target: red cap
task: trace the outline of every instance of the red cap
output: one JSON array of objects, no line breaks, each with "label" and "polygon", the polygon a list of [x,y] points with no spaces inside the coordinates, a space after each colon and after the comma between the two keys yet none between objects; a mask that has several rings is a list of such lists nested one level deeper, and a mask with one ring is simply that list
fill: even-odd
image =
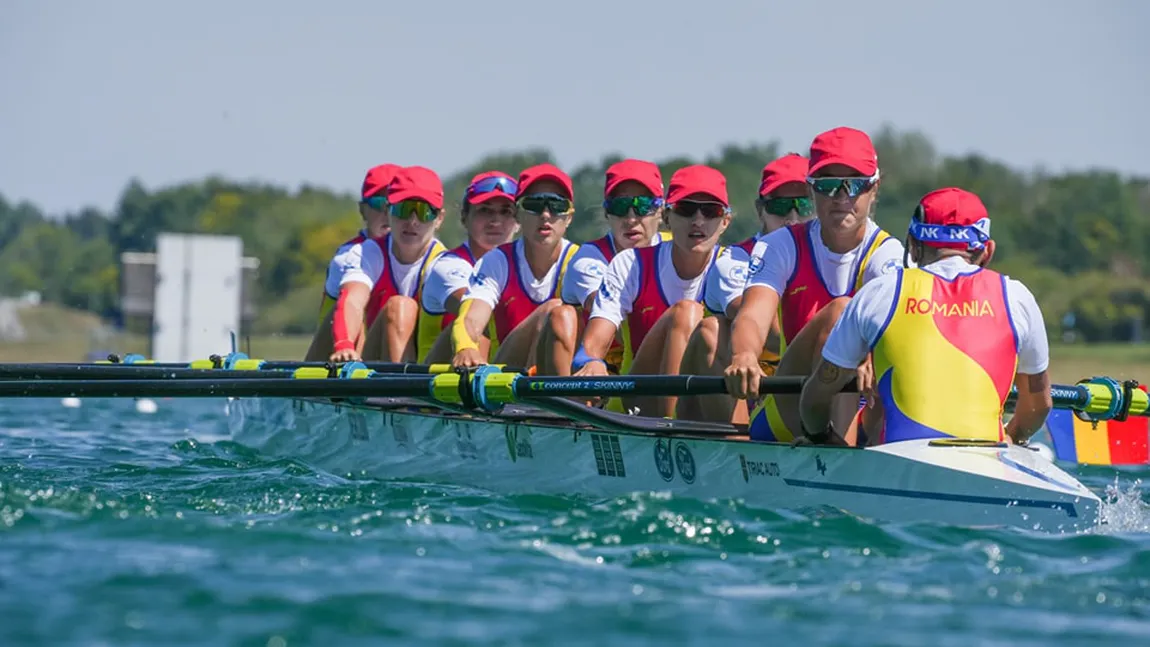
[{"label": "red cap", "polygon": [[489,191],[466,196],[467,203],[472,204],[479,204],[495,198],[504,198],[514,201],[516,197],[517,188],[517,184],[514,178],[507,174],[500,171],[487,171],[474,176],[468,186],[468,188],[483,180],[491,178],[503,178],[510,181],[511,186],[514,190],[510,193],[503,191],[496,187]]},{"label": "red cap", "polygon": [[[927,194],[920,200],[918,214],[923,225],[946,225],[964,227],[971,226],[984,220],[989,222],[988,210],[976,194],[957,188],[950,187],[936,190]],[[942,242],[931,240],[922,240],[923,244],[934,247],[968,249],[968,243],[950,242]]]},{"label": "red cap", "polygon": [[808,172],[809,160],[804,156],[794,153],[790,153],[765,165],[762,170],[759,196],[765,196],[786,184],[794,182],[805,184]]},{"label": "red cap", "polygon": [[820,134],[813,141],[810,148],[810,162],[808,173],[812,175],[820,169],[831,164],[840,164],[848,166],[863,176],[874,176],[878,169],[877,154],[870,138],[867,134],[859,130],[847,127],[840,127]]},{"label": "red cap", "polygon": [[398,171],[388,188],[388,201],[394,204],[405,200],[414,199],[426,201],[432,206],[438,209],[443,207],[444,195],[442,183],[439,177],[433,170],[420,166],[403,167]]},{"label": "red cap", "polygon": [[652,162],[634,159],[625,159],[610,166],[606,172],[606,182],[604,192],[604,197],[609,196],[614,189],[624,182],[629,180],[638,182],[650,191],[655,197],[662,197],[664,193],[664,187],[660,170],[657,165]]},{"label": "red cap", "polygon": [[395,175],[402,167],[389,163],[376,166],[370,169],[367,173],[363,182],[361,190],[361,197],[364,199],[374,196],[384,191],[388,187]]},{"label": "red cap", "polygon": [[545,163],[525,169],[520,175],[518,181],[518,198],[526,194],[531,184],[543,179],[551,179],[560,183],[566,190],[568,199],[573,199],[573,186],[572,181],[568,175],[556,166]]},{"label": "red cap", "polygon": [[718,200],[725,206],[729,206],[726,180],[722,173],[715,169],[704,165],[692,165],[680,169],[672,175],[666,201],[673,204],[695,193],[704,193]]}]

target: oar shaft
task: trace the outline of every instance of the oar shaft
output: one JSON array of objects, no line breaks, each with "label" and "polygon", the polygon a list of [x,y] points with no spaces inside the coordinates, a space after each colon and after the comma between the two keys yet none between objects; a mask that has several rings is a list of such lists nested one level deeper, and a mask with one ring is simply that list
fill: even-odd
[{"label": "oar shaft", "polygon": [[26,369],[16,371],[11,369],[11,365],[0,366],[0,380],[171,380],[175,379],[186,380],[231,378],[238,379],[290,379],[294,374],[288,371],[250,370],[192,369],[185,366],[167,368],[154,365],[116,365],[78,364],[72,365],[63,364],[59,365],[28,365]]},{"label": "oar shaft", "polygon": [[326,379],[286,379],[278,378],[256,379],[229,378],[185,380],[95,380],[87,381],[63,380],[18,382],[14,381],[0,382],[0,397],[56,398],[61,397],[160,397],[183,398],[240,397],[425,397],[429,396],[430,376],[396,376],[350,380]]}]

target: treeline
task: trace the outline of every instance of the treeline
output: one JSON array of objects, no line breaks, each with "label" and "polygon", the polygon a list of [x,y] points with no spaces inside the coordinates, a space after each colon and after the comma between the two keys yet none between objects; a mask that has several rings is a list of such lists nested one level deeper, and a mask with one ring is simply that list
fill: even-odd
[{"label": "treeline", "polygon": [[[333,250],[360,227],[355,194],[340,194],[310,186],[291,191],[275,186],[211,178],[150,191],[134,181],[127,185],[113,213],[91,209],[51,219],[30,203],[11,204],[0,195],[0,294],[16,295],[33,289],[46,300],[118,318],[119,254],[125,251],[153,251],[160,231],[241,235],[246,255],[260,258],[255,332],[311,332],[326,264]],[[981,156],[941,157],[924,135],[885,129],[874,134],[883,175],[877,219],[891,233],[902,236],[917,200],[926,192],[942,186],[960,186],[981,195],[993,216],[993,235],[1000,245],[994,267],[1026,282],[1039,298],[1051,333],[1059,334],[1063,317],[1072,312],[1080,336],[1091,341],[1128,340],[1150,313],[1150,179],[1125,177],[1108,169],[1059,174],[1020,171]],[[774,144],[725,147],[706,159],[675,158],[659,161],[666,181],[675,169],[698,161],[718,167],[727,176],[736,218],[725,239],[739,241],[758,229],[753,206],[762,164],[786,152]],[[553,159],[548,151],[541,149],[488,156],[464,171],[444,178],[449,212],[440,237],[452,246],[462,240],[457,208],[468,179],[481,170],[499,169],[514,175],[527,166]],[[600,206],[605,168],[623,156],[616,154],[572,170],[578,211],[568,237],[580,242],[601,236],[607,224]]]}]

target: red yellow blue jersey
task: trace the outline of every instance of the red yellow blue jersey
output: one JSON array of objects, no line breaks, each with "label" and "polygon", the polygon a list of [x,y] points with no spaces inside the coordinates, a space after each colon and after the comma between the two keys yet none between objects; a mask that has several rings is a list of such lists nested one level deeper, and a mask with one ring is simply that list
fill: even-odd
[{"label": "red yellow blue jersey", "polygon": [[[665,312],[669,309],[673,302],[668,299],[659,276],[659,258],[662,253],[671,253],[671,245],[659,245],[635,249],[635,261],[639,268],[639,290],[622,325],[623,354],[621,374],[627,374],[637,352],[647,335]],[[711,260],[704,272],[712,271],[716,260],[725,248],[717,245],[712,253]],[[705,297],[705,281],[704,288],[695,299],[701,303]]]},{"label": "red yellow blue jersey", "polygon": [[[816,220],[812,220],[787,226],[794,242],[796,255],[794,269],[780,298],[776,320],[780,334],[778,355],[765,351],[760,357],[760,365],[777,362],[785,352],[787,346],[819,311],[837,297],[854,295],[863,285],[865,273],[876,250],[892,237],[882,229],[876,229],[869,238],[863,242],[863,250],[851,272],[852,282],[848,291],[840,296],[832,294],[818,268],[812,240],[813,226]],[[751,413],[750,435],[753,440],[789,442],[795,438],[795,431],[788,428],[779,411],[777,402],[772,395],[766,395]]]},{"label": "red yellow blue jersey", "polygon": [[[420,308],[417,323],[417,362],[424,362],[440,333],[452,325],[458,314],[449,312],[433,313],[426,309],[423,304],[423,298],[417,298]],[[452,249],[442,252],[442,254],[455,256],[474,266],[476,261],[468,245],[464,243]],[[426,271],[430,271],[433,261],[428,261],[426,265]],[[421,275],[420,289],[423,285],[423,275]]]},{"label": "red yellow blue jersey", "polygon": [[1018,336],[1009,311],[1005,276],[984,268],[949,280],[920,269],[903,269],[899,273],[894,306],[872,350],[877,389],[883,405],[885,423],[878,435],[881,443],[927,438],[951,438],[998,441],[1004,440],[1003,411],[1014,380],[1018,361]]},{"label": "red yellow blue jersey", "polygon": [[[390,256],[390,233],[383,238],[375,240],[382,252],[383,265],[381,274],[375,282],[365,312],[366,327],[370,328],[387,302],[390,298],[401,294],[400,290],[391,271]],[[441,254],[446,251],[446,247],[437,239],[433,239],[429,245],[421,261],[417,282],[412,294],[402,295],[415,299],[416,303],[420,302],[421,291],[432,262]]]},{"label": "red yellow blue jersey", "polygon": [[565,249],[561,250],[558,262],[559,266],[551,290],[543,301],[536,302],[525,287],[520,273],[515,251],[516,247],[515,241],[501,245],[488,253],[502,253],[506,257],[508,276],[498,304],[494,307],[492,317],[493,331],[489,326],[489,336],[492,342],[490,356],[493,357],[498,346],[517,326],[525,320],[543,303],[559,294],[569,262],[580,245],[567,242]]}]

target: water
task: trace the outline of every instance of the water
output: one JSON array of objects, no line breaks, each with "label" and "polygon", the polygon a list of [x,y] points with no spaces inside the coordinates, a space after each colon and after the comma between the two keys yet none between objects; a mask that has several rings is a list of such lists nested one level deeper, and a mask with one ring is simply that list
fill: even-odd
[{"label": "water", "polygon": [[1113,524],[1103,533],[1055,537],[1018,530],[972,530],[928,524],[867,523],[839,513],[813,518],[754,510],[730,501],[708,503],[648,494],[605,500],[547,496],[510,496],[419,482],[355,480],[287,460],[270,460],[227,440],[221,401],[161,401],[155,415],[136,414],[130,401],[86,401],[75,410],[50,400],[5,400],[0,418],[0,645],[546,645],[794,644],[799,645],[1150,645],[1150,488],[1142,484],[1150,469],[1079,468],[1076,475],[1101,494],[1111,490],[1105,513]]}]

